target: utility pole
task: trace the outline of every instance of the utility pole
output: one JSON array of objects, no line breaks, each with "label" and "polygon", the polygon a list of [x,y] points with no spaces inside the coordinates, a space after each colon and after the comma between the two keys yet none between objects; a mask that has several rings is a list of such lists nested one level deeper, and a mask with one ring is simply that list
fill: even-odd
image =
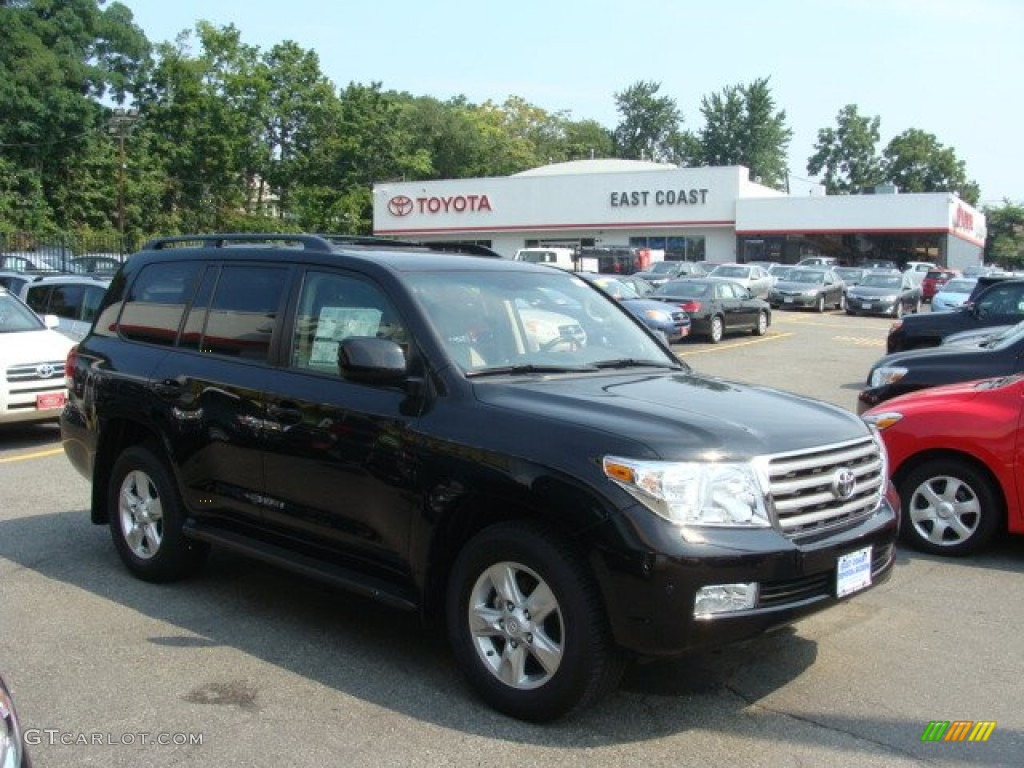
[{"label": "utility pole", "polygon": [[126,252],[125,241],[125,212],[124,208],[125,200],[124,189],[126,164],[125,147],[125,139],[131,132],[139,118],[138,109],[115,108],[110,118],[109,127],[110,132],[117,136],[119,147],[118,194],[118,205],[119,255],[123,258]]}]

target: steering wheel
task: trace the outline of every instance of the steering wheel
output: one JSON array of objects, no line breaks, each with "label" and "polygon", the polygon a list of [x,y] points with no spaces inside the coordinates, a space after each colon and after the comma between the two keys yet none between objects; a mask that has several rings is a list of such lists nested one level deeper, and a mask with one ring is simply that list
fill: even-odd
[{"label": "steering wheel", "polygon": [[570,336],[560,335],[540,345],[540,351],[545,352],[551,351],[558,347],[560,344],[565,343],[569,344],[571,349],[574,351],[578,349],[578,344],[576,339]]}]

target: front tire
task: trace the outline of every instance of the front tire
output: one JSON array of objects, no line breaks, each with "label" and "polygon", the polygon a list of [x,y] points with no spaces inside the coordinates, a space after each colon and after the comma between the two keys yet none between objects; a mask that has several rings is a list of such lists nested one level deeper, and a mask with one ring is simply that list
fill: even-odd
[{"label": "front tire", "polygon": [[957,556],[972,554],[988,544],[1002,525],[1003,505],[1001,497],[990,478],[967,462],[955,459],[940,459],[927,462],[909,473],[899,484],[902,512],[901,537],[917,549],[934,554]]},{"label": "front tire", "polygon": [[553,530],[524,520],[497,524],[480,532],[464,546],[454,564],[447,591],[447,619],[449,636],[456,657],[469,683],[490,706],[512,717],[535,722],[551,721],[598,699],[617,684],[623,668],[622,656],[612,643],[598,591],[581,558]]},{"label": "front tire", "polygon": [[142,580],[154,582],[174,581],[192,574],[201,566],[208,551],[206,544],[189,540],[183,535],[184,509],[170,472],[153,450],[145,446],[133,446],[124,451],[115,462],[108,490],[108,519],[115,548],[128,570]]},{"label": "front tire", "polygon": [[757,320],[752,332],[756,336],[764,336],[767,332],[769,323],[768,318],[768,312],[762,311],[758,313]]},{"label": "front tire", "polygon": [[824,294],[820,294],[817,298],[815,308],[817,313],[824,313],[826,306],[826,302]]}]

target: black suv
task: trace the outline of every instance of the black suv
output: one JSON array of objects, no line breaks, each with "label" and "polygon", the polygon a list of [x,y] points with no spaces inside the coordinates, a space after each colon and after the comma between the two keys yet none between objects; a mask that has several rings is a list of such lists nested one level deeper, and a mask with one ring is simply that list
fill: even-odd
[{"label": "black suv", "polygon": [[570,272],[501,259],[303,236],[221,236],[157,239],[127,261],[110,286],[91,332],[68,358],[69,404],[62,416],[63,444],[72,463],[92,483],[91,520],[110,527],[115,547],[129,570],[142,579],[167,582],[199,568],[209,545],[219,545],[446,622],[454,654],[474,689],[497,710],[528,720],[547,721],[592,701],[614,685],[627,657],[656,657],[741,640],[833,604],[888,577],[893,564],[899,505],[887,481],[885,453],[876,435],[851,412],[800,397],[701,376],[674,357],[667,345],[615,301]]},{"label": "black suv", "polygon": [[928,313],[918,314],[894,322],[887,337],[887,353],[940,345],[945,337],[955,333],[988,327],[1013,325],[1024,320],[1024,279],[1011,279],[1001,276],[981,277],[965,305],[951,312]]}]

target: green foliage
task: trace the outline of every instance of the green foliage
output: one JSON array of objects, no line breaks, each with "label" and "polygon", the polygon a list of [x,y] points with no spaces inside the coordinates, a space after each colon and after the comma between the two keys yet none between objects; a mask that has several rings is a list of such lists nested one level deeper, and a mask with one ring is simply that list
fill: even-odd
[{"label": "green foliage", "polygon": [[897,186],[901,192],[929,192],[948,191],[956,193],[963,200],[973,205],[977,203],[979,192],[977,184],[967,179],[964,162],[958,159],[954,151],[941,145],[935,136],[918,129],[910,129],[891,140],[883,152],[886,179]]},{"label": "green foliage", "polygon": [[760,178],[762,184],[779,188],[784,187],[788,173],[786,157],[792,131],[786,126],[786,111],[777,111],[768,84],[768,79],[764,78],[747,85],[732,86],[704,98],[701,109],[705,122],[692,153],[694,164],[712,166],[742,165],[749,169],[751,178]]},{"label": "green foliage", "polygon": [[[462,96],[446,100],[384,90],[380,83],[351,83],[340,90],[323,74],[317,54],[286,40],[265,51],[244,42],[238,28],[199,22],[172,41],[151,45],[123,3],[95,0],[0,0],[0,235],[17,231],[85,233],[137,242],[149,236],[197,231],[273,229],[370,233],[372,226],[371,184],[381,181],[504,176],[549,163],[614,156],[693,165],[744,165],[765,184],[781,187],[786,177],[785,156],[791,136],[784,111],[777,108],[766,78],[726,88],[702,99],[703,128],[695,133],[683,131],[681,110],[656,82],[640,81],[613,96],[621,119],[613,131],[590,119],[572,120],[568,112],[548,112],[515,95],[475,105]],[[906,191],[953,190],[970,203],[977,200],[977,185],[967,179],[962,162],[931,135],[912,129],[893,139],[882,156],[877,153],[879,118],[862,118],[853,104],[840,111],[836,127],[820,130],[817,151],[807,166],[811,173],[823,172],[830,192],[848,194],[889,179]],[[1002,233],[991,247],[1012,257],[1016,241]],[[131,108],[131,119],[117,118],[111,105]]]},{"label": "green foliage", "polygon": [[1024,205],[1005,200],[1001,206],[986,206],[984,210],[987,227],[987,236],[985,248],[985,262],[998,264],[1011,269],[1024,269]]},{"label": "green foliage", "polygon": [[682,115],[674,100],[667,96],[657,96],[661,84],[650,81],[638,81],[623,91],[615,94],[615,101],[621,120],[613,133],[617,156],[625,159],[648,160],[660,162],[677,162],[678,151],[682,143],[681,131]]},{"label": "green foliage", "polygon": [[808,160],[807,171],[814,176],[824,172],[823,182],[828,194],[857,194],[884,181],[884,176],[877,153],[877,145],[880,139],[880,117],[868,118],[860,115],[856,106],[851,104],[844,107],[837,116],[837,128],[824,128],[819,131],[814,155]]}]

